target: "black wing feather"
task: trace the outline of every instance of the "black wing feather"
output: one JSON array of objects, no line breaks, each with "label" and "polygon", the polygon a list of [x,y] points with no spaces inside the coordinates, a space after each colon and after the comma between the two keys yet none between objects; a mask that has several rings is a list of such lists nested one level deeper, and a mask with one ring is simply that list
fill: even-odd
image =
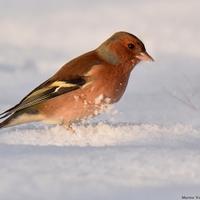
[{"label": "black wing feather", "polygon": [[42,102],[56,97],[61,95],[72,91],[81,88],[86,82],[87,81],[83,78],[85,77],[80,77],[75,79],[64,81],[50,81],[48,80],[36,88],[30,93],[21,100],[18,104],[2,113],[0,115],[2,115],[0,118],[1,119],[6,117],[13,113],[26,108],[36,105]]}]

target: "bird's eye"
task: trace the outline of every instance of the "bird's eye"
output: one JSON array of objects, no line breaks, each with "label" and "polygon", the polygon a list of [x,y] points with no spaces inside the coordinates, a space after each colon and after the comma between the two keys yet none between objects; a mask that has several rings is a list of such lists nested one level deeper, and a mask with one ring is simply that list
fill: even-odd
[{"label": "bird's eye", "polygon": [[128,43],[128,47],[131,49],[134,49],[135,46],[131,43],[129,45]]}]

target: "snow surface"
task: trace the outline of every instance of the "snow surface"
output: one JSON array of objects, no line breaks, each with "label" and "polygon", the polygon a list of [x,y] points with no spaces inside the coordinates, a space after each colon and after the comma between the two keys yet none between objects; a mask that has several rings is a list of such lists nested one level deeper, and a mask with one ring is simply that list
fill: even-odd
[{"label": "snow surface", "polygon": [[156,0],[148,1],[122,0],[72,1],[56,0],[30,1],[22,0],[14,1],[0,0],[0,105],[1,112],[16,104],[30,91],[53,74],[65,63],[71,59],[98,46],[115,32],[122,30],[130,32],[138,36],[144,43],[149,54],[155,59],[155,63],[142,62],[133,70],[128,87],[121,101],[115,105],[112,111],[82,124],[73,124],[76,133],[72,133],[59,126],[49,126],[38,123],[27,124],[0,130],[0,199],[110,199],[126,199],[175,200],[200,197],[200,89],[199,79],[200,71],[200,20],[199,16],[200,4],[199,0],[188,1],[184,0]]}]

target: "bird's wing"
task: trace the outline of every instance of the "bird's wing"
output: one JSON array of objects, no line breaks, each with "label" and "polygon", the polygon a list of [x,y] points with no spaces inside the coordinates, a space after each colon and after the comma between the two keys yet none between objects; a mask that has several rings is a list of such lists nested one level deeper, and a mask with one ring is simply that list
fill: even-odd
[{"label": "bird's wing", "polygon": [[80,88],[86,83],[86,81],[83,76],[78,78],[66,81],[54,81],[48,80],[36,88],[30,93],[25,97],[22,99],[20,103],[6,111],[2,113],[0,119],[3,118],[4,118],[13,113],[20,110],[33,106],[42,102],[58,96],[69,92]]},{"label": "bird's wing", "polygon": [[17,111],[33,106],[50,99],[69,92],[76,90],[80,88],[84,85],[88,83],[87,78],[83,76],[95,65],[99,65],[101,62],[97,56],[96,55],[94,51],[92,51],[83,55],[72,60],[66,64],[55,74],[49,79],[40,85],[31,92],[21,100],[18,104],[11,108],[0,114],[0,119],[4,118]]}]

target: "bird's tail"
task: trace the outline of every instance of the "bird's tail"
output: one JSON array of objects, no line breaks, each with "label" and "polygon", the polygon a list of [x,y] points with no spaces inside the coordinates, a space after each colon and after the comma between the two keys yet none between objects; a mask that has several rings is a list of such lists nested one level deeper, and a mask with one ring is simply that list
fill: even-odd
[{"label": "bird's tail", "polygon": [[[44,117],[34,110],[34,113],[32,108],[32,110],[29,109],[31,108],[27,109],[26,109],[18,111],[12,114],[6,119],[0,123],[0,129],[3,128],[4,128],[17,125],[20,124],[36,121],[40,121],[43,120]],[[3,118],[7,116],[5,116],[0,117]]]},{"label": "bird's tail", "polygon": [[4,120],[4,121],[0,123],[0,129],[6,127],[6,125],[7,125],[10,123],[6,122],[8,120]]}]

